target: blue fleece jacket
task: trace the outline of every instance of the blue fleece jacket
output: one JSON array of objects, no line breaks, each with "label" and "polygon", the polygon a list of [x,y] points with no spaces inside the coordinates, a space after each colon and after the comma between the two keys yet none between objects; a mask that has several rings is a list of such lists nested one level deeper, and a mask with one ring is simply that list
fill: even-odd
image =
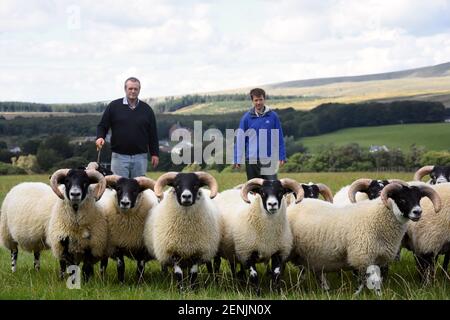
[{"label": "blue fleece jacket", "polygon": [[[263,114],[258,116],[253,106],[248,112],[247,111],[241,119],[238,132],[236,136],[236,142],[234,148],[234,163],[240,164],[244,163],[243,155],[245,149],[245,160],[258,160],[271,158],[273,149],[277,149],[278,155],[278,160],[286,160],[285,148],[282,128],[280,121],[276,112],[271,110],[266,106]],[[278,140],[272,142],[272,136],[275,140],[278,133]]]}]

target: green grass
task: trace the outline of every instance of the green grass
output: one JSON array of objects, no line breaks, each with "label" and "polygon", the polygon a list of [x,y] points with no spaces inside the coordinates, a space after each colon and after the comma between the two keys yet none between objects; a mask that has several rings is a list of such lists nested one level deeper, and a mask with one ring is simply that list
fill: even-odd
[{"label": "green grass", "polygon": [[368,147],[372,145],[386,145],[389,149],[399,148],[403,151],[407,151],[413,143],[419,146],[424,146],[429,150],[450,150],[450,140],[446,137],[450,137],[450,123],[433,123],[431,124],[411,124],[353,128],[340,130],[332,133],[312,137],[302,138],[301,141],[312,153],[316,152],[321,145],[333,144],[340,146],[353,142],[357,143],[364,147]]},{"label": "green grass", "polygon": [[[138,284],[134,281],[135,263],[126,259],[126,284],[118,284],[114,262],[110,260],[105,281],[100,280],[97,264],[94,277],[89,283],[82,283],[81,290],[68,290],[64,281],[58,281],[58,263],[48,250],[42,254],[40,273],[33,270],[33,255],[20,250],[16,274],[10,272],[10,254],[4,249],[0,247],[0,299],[144,299],[224,299],[228,300],[243,299],[380,299],[367,289],[361,295],[354,298],[353,293],[356,289],[356,284],[350,272],[330,274],[329,278],[332,290],[326,294],[319,288],[314,278],[308,274],[301,278],[298,269],[289,264],[283,277],[281,293],[271,292],[268,277],[263,277],[262,296],[257,298],[245,285],[239,284],[232,278],[226,263],[222,262],[222,268],[215,284],[203,268],[199,278],[201,282],[199,289],[179,293],[171,276],[162,274],[158,263],[154,261],[147,264],[144,283]],[[422,287],[416,276],[415,265],[411,253],[403,250],[401,261],[392,263],[389,278],[384,287],[382,299],[448,299],[450,295],[450,278],[442,270],[438,270],[436,282],[429,287]],[[410,181],[413,173],[355,173],[316,173],[284,174],[280,177],[290,177],[302,182],[312,181],[326,183],[335,192],[343,186],[360,177],[379,178],[399,178]],[[11,187],[23,181],[48,181],[48,175],[38,176],[0,176],[0,202]],[[222,190],[244,182],[244,175],[239,173],[218,174],[214,173]],[[264,265],[259,265],[258,270],[262,275],[265,270]],[[152,173],[148,175],[155,178],[161,173]]]}]

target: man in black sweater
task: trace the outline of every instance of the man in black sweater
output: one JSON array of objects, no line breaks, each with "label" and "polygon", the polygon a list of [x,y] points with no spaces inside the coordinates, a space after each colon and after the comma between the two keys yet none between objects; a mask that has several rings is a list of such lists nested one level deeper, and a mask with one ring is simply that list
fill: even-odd
[{"label": "man in black sweater", "polygon": [[132,178],[145,175],[147,171],[147,165],[148,153],[150,153],[153,168],[157,167],[159,160],[159,147],[156,122],[154,112],[148,104],[138,99],[140,88],[140,82],[137,78],[131,77],[126,80],[124,84],[126,96],[113,101],[109,104],[104,112],[101,120],[97,127],[97,138],[96,143],[97,149],[101,149],[105,142],[105,138],[109,130],[112,129],[111,144],[112,155],[111,168],[114,174],[129,178]]}]

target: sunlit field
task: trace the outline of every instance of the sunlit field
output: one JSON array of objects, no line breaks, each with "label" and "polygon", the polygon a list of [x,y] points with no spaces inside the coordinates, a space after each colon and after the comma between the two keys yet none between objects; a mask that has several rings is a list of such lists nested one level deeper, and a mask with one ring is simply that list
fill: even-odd
[{"label": "sunlit field", "polygon": [[[257,297],[246,285],[232,278],[227,263],[223,260],[221,270],[213,280],[213,275],[207,274],[206,268],[201,267],[200,284],[198,289],[179,292],[171,275],[161,273],[159,264],[155,261],[146,264],[145,281],[138,285],[135,280],[135,261],[126,260],[125,284],[120,284],[117,279],[115,262],[110,260],[106,277],[103,281],[99,275],[99,266],[95,266],[95,276],[87,283],[82,283],[80,290],[68,290],[65,281],[58,280],[59,264],[49,251],[42,253],[41,270],[37,273],[33,268],[33,255],[20,250],[16,274],[11,273],[9,252],[1,247],[0,252],[0,299],[228,299],[374,299],[450,299],[450,277],[438,266],[436,282],[424,288],[418,280],[413,256],[404,249],[400,261],[392,263],[388,280],[384,284],[382,298],[367,289],[359,296],[353,296],[357,284],[351,272],[334,273],[329,276],[331,291],[323,292],[313,276],[307,273],[300,273],[297,267],[289,264],[285,270],[280,292],[271,291],[269,276],[262,276],[262,295]],[[335,192],[345,185],[360,177],[375,178],[399,178],[407,181],[412,179],[412,173],[374,172],[370,173],[317,173],[283,174],[279,177],[289,177],[301,182],[321,182],[326,184]],[[0,176],[0,203],[12,186],[24,181],[48,181],[48,175],[36,175],[32,176]],[[240,173],[219,174],[215,172],[211,172],[217,179],[222,191],[245,181],[244,174]],[[265,275],[265,266],[259,264],[258,271],[261,275]],[[150,177],[157,178],[161,173],[149,173]]]}]

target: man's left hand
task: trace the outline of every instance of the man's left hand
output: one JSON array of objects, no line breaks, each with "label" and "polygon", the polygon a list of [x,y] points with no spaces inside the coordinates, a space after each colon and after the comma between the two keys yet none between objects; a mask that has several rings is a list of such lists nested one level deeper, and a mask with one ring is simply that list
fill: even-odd
[{"label": "man's left hand", "polygon": [[159,157],[157,156],[152,156],[151,159],[152,167],[155,168],[158,166],[159,162]]},{"label": "man's left hand", "polygon": [[280,166],[282,166],[287,162],[284,160],[280,160],[279,163]]}]

